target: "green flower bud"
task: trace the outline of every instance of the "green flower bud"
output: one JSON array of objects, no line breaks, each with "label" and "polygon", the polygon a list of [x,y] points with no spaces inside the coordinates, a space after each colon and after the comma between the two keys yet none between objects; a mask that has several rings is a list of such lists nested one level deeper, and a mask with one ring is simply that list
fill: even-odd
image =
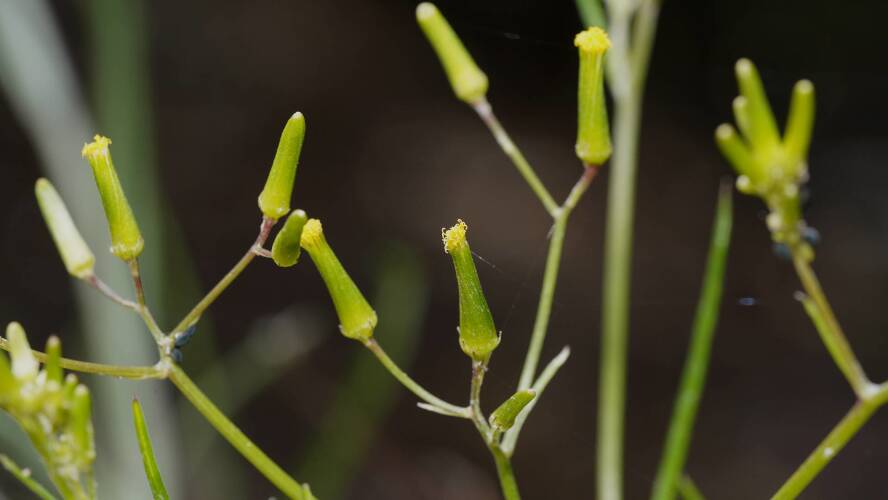
[{"label": "green flower bud", "polygon": [[296,172],[306,130],[306,125],[304,117],[301,112],[296,112],[287,122],[281,136],[275,157],[264,187],[258,198],[259,208],[266,217],[277,220],[289,213]]},{"label": "green flower bud", "polygon": [[460,348],[475,361],[486,361],[500,342],[500,336],[495,327],[491,313],[484,295],[466,236],[467,226],[462,220],[458,220],[456,225],[447,230],[441,229],[445,252],[451,255],[455,270],[459,296],[459,308],[460,324],[458,329]]},{"label": "green flower bud", "polygon": [[517,392],[504,402],[490,415],[489,420],[490,424],[495,430],[504,431],[508,430],[513,426],[518,415],[536,396],[536,392],[532,389],[528,389]]},{"label": "green flower bud", "polygon": [[74,439],[75,448],[81,456],[81,461],[91,463],[95,456],[93,429],[91,418],[91,398],[89,390],[85,385],[79,384],[74,390],[70,416],[69,427]]},{"label": "green flower bud", "polygon": [[582,162],[588,165],[600,165],[608,160],[612,152],[607,109],[604,91],[604,57],[611,44],[605,31],[597,27],[592,27],[576,35],[574,43],[579,50],[578,109],[578,124],[577,139],[575,147],[576,153]]},{"label": "green flower bud", "polygon": [[42,215],[67,270],[72,276],[82,279],[88,277],[93,274],[95,259],[94,255],[82,237],[75,225],[64,203],[51,183],[46,178],[39,178],[35,186],[35,193]]},{"label": "green flower bud", "polygon": [[0,350],[0,405],[4,404],[15,388],[15,381],[12,374],[9,362],[5,353]]},{"label": "green flower bud", "polygon": [[61,343],[58,337],[53,335],[54,336],[50,336],[46,344],[46,359],[44,367],[46,372],[48,381],[53,381],[61,385],[63,381],[63,371],[61,365]]},{"label": "green flower bud", "polygon": [[803,80],[796,83],[794,87],[783,142],[788,161],[797,166],[802,163],[806,163],[814,122],[815,101],[814,88],[813,84],[807,80]]},{"label": "green flower bud", "polygon": [[144,248],[144,242],[137,223],[119,180],[113,164],[109,149],[111,142],[107,137],[96,135],[93,142],[85,145],[82,151],[82,155],[91,165],[108,223],[111,237],[111,252],[122,260],[127,261],[137,258]]},{"label": "green flower bud", "polygon": [[23,327],[18,322],[12,322],[7,326],[6,333],[6,337],[9,344],[9,350],[12,361],[12,365],[11,370],[14,377],[20,380],[33,378],[37,375],[39,367],[38,363],[30,347]]},{"label": "green flower bud", "polygon": [[377,322],[377,315],[343,267],[324,237],[321,221],[314,219],[308,219],[303,228],[301,238],[301,245],[306,250],[319,272],[327,287],[339,319],[341,332],[346,337],[364,342],[371,338]]},{"label": "green flower bud", "polygon": [[436,53],[441,63],[454,92],[459,99],[471,105],[484,99],[488,88],[488,78],[479,68],[453,29],[434,4],[425,2],[418,5],[416,12],[417,21]]},{"label": "green flower bud", "polygon": [[307,219],[306,213],[301,210],[295,210],[288,217],[283,227],[276,236],[271,251],[273,261],[280,267],[291,267],[297,263],[301,252],[301,240],[303,229],[306,223]]},{"label": "green flower bud", "polygon": [[722,124],[716,129],[715,136],[717,145],[722,153],[740,175],[740,179],[746,179],[742,182],[738,181],[738,187],[742,192],[750,193],[752,178],[757,182],[761,180],[762,172],[757,162],[734,128],[729,124]]},{"label": "green flower bud", "polygon": [[777,125],[757,70],[751,61],[744,58],[736,63],[735,70],[741,94],[745,99],[748,110],[748,126],[744,127],[742,123],[738,122],[753,150],[760,151],[765,154],[771,154],[779,148],[780,140]]}]

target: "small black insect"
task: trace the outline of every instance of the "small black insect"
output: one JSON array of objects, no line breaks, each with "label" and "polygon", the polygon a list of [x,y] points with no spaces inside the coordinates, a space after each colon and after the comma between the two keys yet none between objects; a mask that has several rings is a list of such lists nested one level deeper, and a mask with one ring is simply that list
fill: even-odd
[{"label": "small black insect", "polygon": [[184,357],[182,351],[178,348],[174,348],[171,353],[171,356],[173,360],[176,364],[181,364],[183,360]]},{"label": "small black insect", "polygon": [[190,325],[184,332],[177,335],[175,339],[175,347],[179,348],[183,347],[188,344],[196,332],[197,323]]}]

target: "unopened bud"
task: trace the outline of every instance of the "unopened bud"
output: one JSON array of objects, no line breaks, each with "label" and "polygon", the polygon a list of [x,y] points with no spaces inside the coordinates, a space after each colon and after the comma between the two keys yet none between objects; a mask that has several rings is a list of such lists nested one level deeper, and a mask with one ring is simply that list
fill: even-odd
[{"label": "unopened bud", "polygon": [[94,434],[91,418],[91,398],[89,390],[85,385],[79,384],[74,390],[70,416],[69,427],[74,439],[75,448],[78,452],[82,462],[90,463],[95,459]]},{"label": "unopened bud", "polygon": [[23,327],[18,322],[12,322],[7,326],[6,333],[6,337],[9,344],[9,350],[12,363],[11,369],[14,377],[21,380],[35,377],[38,373],[39,365],[30,347]]},{"label": "unopened bud", "polygon": [[289,215],[283,227],[276,236],[271,251],[273,261],[280,267],[291,267],[297,263],[301,253],[301,238],[303,230],[307,220],[306,212],[297,209]]},{"label": "unopened bud", "polygon": [[513,426],[518,415],[536,396],[536,392],[532,389],[528,389],[517,392],[504,402],[490,415],[489,420],[491,426],[498,430],[503,431],[509,430]]},{"label": "unopened bud", "polygon": [[46,359],[44,367],[46,372],[48,381],[53,381],[61,385],[63,381],[63,371],[61,365],[61,343],[58,337],[54,335],[49,337],[46,344]]},{"label": "unopened bud", "polygon": [[306,130],[306,122],[302,113],[296,112],[287,122],[281,136],[275,157],[264,187],[258,198],[259,208],[266,217],[277,220],[289,213],[296,172]]},{"label": "unopened bud", "polygon": [[445,252],[452,256],[457,282],[459,298],[459,343],[462,350],[475,361],[486,361],[500,342],[500,337],[495,327],[493,319],[481,286],[470,248],[466,238],[467,225],[460,219],[456,225],[446,230],[441,229]]},{"label": "unopened bud", "polygon": [[744,133],[752,148],[765,154],[770,154],[778,148],[780,141],[777,125],[758,72],[753,63],[748,59],[743,58],[736,63],[735,70],[741,95],[745,98],[748,116],[748,127],[740,124]]},{"label": "unopened bud", "polygon": [[328,289],[340,322],[340,329],[343,335],[349,338],[361,341],[367,341],[373,336],[373,332],[377,322],[377,315],[348,274],[325,239],[321,222],[316,219],[308,219],[303,228],[301,238],[301,245],[307,252],[318,270]]},{"label": "unopened bud", "polygon": [[796,83],[794,87],[790,105],[788,118],[783,140],[785,152],[790,162],[797,168],[800,163],[806,163],[814,123],[815,105],[815,94],[813,84],[807,80],[803,80]]},{"label": "unopened bud", "polygon": [[112,246],[110,251],[119,258],[125,261],[129,261],[138,257],[144,248],[144,242],[137,223],[122,187],[113,164],[109,148],[111,141],[106,137],[96,135],[92,143],[84,145],[82,155],[91,165],[109,226]]},{"label": "unopened bud", "polygon": [[592,27],[576,35],[574,42],[579,51],[578,106],[578,128],[575,148],[577,156],[587,165],[600,165],[607,161],[612,153],[607,108],[604,90],[604,57],[611,44],[605,31],[597,27]]},{"label": "unopened bud", "polygon": [[35,193],[42,215],[58,251],[68,272],[73,276],[82,279],[92,275],[95,262],[94,255],[82,237],[74,223],[64,203],[51,183],[46,178],[41,178],[36,182]]},{"label": "unopened bud", "polygon": [[479,68],[453,29],[435,5],[431,3],[425,2],[418,5],[416,12],[417,21],[436,53],[441,63],[454,92],[459,99],[470,104],[476,103],[484,99],[488,88],[488,78]]}]

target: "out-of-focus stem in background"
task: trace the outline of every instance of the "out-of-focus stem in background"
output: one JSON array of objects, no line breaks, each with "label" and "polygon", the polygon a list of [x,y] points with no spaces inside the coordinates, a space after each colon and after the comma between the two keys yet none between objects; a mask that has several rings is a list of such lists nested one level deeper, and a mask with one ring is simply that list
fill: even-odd
[{"label": "out-of-focus stem in background", "polygon": [[[640,132],[642,107],[649,55],[651,51],[659,8],[659,0],[641,0],[637,2],[610,0],[605,3],[612,46],[608,58],[607,79],[614,101],[614,153],[611,159],[605,236],[601,358],[597,442],[597,488],[599,500],[620,500],[623,496],[622,481],[626,387],[626,365],[629,325],[631,269],[638,145]],[[585,26],[600,25],[604,20],[600,0],[576,0]]]}]

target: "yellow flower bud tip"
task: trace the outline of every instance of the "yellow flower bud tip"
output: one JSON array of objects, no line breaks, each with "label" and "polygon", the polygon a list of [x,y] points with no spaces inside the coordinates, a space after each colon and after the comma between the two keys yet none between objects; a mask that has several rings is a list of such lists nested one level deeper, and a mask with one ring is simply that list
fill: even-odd
[{"label": "yellow flower bud tip", "polygon": [[443,239],[445,253],[449,253],[466,244],[466,240],[467,224],[460,219],[458,219],[456,224],[449,229],[442,229],[442,241]]},{"label": "yellow flower bud tip", "polygon": [[276,153],[264,187],[258,198],[259,208],[266,217],[277,220],[289,213],[295,177],[306,131],[306,122],[302,112],[296,112],[288,120],[281,135]]},{"label": "yellow flower bud tip", "polygon": [[94,159],[100,156],[107,156],[110,154],[109,147],[112,142],[110,139],[104,136],[98,134],[94,136],[94,141],[90,143],[85,143],[81,153],[83,158],[88,159]]},{"label": "yellow flower bud tip", "polygon": [[454,92],[459,99],[470,104],[475,104],[483,100],[486,94],[489,82],[487,76],[482,72],[450,25],[434,4],[425,2],[418,5],[416,11],[417,21],[436,53],[442,65]]},{"label": "yellow flower bud tip", "polygon": [[610,41],[606,32],[602,29],[598,27],[591,27],[584,31],[577,34],[574,40],[574,44],[582,51],[598,54],[604,54],[610,47]]},{"label": "yellow flower bud tip", "polygon": [[35,193],[39,207],[59,253],[68,272],[75,277],[82,279],[86,278],[93,274],[95,257],[77,229],[64,203],[50,182],[43,178],[39,178],[35,185]]},{"label": "yellow flower bud tip", "polygon": [[6,335],[12,360],[12,373],[15,378],[20,379],[26,379],[31,378],[37,375],[39,366],[37,361],[30,347],[23,327],[18,322],[10,322],[6,330]]},{"label": "yellow flower bud tip", "polygon": [[315,248],[322,244],[324,240],[322,223],[317,219],[312,218],[307,221],[303,227],[300,240],[301,246],[307,250]]}]

